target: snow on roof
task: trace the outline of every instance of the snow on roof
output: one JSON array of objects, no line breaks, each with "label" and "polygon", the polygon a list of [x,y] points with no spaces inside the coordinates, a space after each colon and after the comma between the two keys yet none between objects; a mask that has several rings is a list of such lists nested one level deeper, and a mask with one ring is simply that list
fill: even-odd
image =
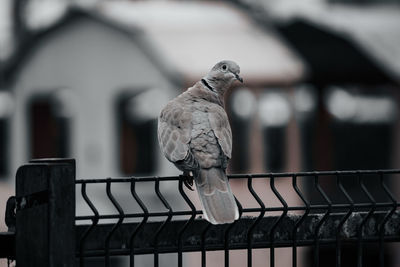
[{"label": "snow on roof", "polygon": [[281,0],[271,0],[267,1],[260,1],[264,6],[265,11],[276,20],[288,21],[294,18],[305,18],[315,23],[328,27],[353,39],[358,46],[362,48],[379,63],[387,72],[400,81],[400,5],[386,4],[364,5],[330,4],[322,0],[307,0],[303,1]]},{"label": "snow on roof", "polygon": [[241,67],[241,73],[247,83],[264,84],[288,84],[293,83],[303,78],[305,71],[305,67],[302,62],[274,32],[261,29],[256,25],[243,13],[227,4],[206,2],[174,2],[168,1],[142,2],[108,1],[98,5],[97,10],[103,16],[110,20],[126,27],[141,28],[166,64],[185,76],[185,81],[195,81],[206,74],[214,64],[223,59],[235,60]]}]

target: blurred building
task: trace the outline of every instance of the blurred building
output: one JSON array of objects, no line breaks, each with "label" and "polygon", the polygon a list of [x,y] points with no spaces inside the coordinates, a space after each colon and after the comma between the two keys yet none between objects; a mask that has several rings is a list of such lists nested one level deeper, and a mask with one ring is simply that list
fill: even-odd
[{"label": "blurred building", "polygon": [[399,139],[398,135],[400,67],[399,63],[400,53],[400,4],[396,1],[334,1],[318,0],[296,1],[247,1],[243,0],[249,11],[260,23],[273,24],[281,34],[299,54],[309,68],[309,74],[305,81],[309,86],[300,90],[296,100],[314,102],[314,111],[303,117],[301,110],[296,109],[301,133],[303,168],[307,170],[320,169],[373,169],[399,167],[398,149]]},{"label": "blurred building", "polygon": [[[294,106],[300,133],[302,166],[306,170],[380,169],[399,168],[400,125],[399,121],[400,85],[400,46],[400,6],[393,1],[327,1],[319,0],[297,1],[243,1],[250,3],[249,8],[258,20],[269,25],[272,21],[280,33],[300,55],[309,68],[309,74],[305,81],[308,85],[296,89]],[[371,177],[359,177],[355,175],[345,179],[344,186],[354,197],[354,201],[363,202],[368,200],[367,196],[359,190],[359,180],[361,178],[375,200],[387,200],[380,190],[379,181]],[[320,254],[324,266],[334,266],[335,248],[324,248]],[[311,183],[306,185],[308,200],[313,203],[326,203]],[[377,266],[378,250],[375,246],[366,246],[368,266]],[[340,200],[341,195],[336,191],[334,182],[323,185],[330,199]],[[351,254],[356,253],[356,249],[350,246],[345,249],[350,254],[342,259],[351,266],[353,260]],[[397,266],[396,254],[386,255],[389,266]],[[398,187],[398,182],[388,178],[387,182],[394,187]]]},{"label": "blurred building", "polygon": [[[100,177],[105,175],[154,174],[165,175],[176,172],[158,151],[156,132],[156,119],[161,108],[167,101],[198,80],[219,60],[232,59],[240,64],[246,87],[235,90],[226,99],[231,112],[237,150],[232,169],[245,171],[250,168],[251,157],[248,149],[251,138],[249,134],[257,104],[255,98],[263,89],[271,87],[289,87],[302,79],[305,72],[304,65],[272,29],[258,27],[250,18],[230,5],[211,3],[141,2],[137,3],[113,1],[101,3],[91,9],[71,8],[55,23],[50,26],[30,31],[26,38],[21,39],[23,43],[4,71],[7,81],[8,97],[14,106],[12,113],[4,111],[10,119],[3,131],[6,149],[2,158],[11,160],[2,162],[13,170],[31,158],[54,157],[76,157],[79,177]],[[291,109],[286,103],[286,114]]]}]

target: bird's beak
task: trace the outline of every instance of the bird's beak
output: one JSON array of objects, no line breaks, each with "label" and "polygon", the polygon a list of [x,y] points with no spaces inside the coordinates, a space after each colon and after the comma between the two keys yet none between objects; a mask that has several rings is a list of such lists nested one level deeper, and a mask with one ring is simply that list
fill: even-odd
[{"label": "bird's beak", "polygon": [[243,83],[243,78],[242,78],[237,74],[235,72],[235,75],[236,79],[242,83]]}]

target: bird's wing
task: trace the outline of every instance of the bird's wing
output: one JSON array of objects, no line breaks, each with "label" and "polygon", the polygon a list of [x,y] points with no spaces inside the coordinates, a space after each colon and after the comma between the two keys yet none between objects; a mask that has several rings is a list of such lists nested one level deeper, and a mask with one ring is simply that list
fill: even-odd
[{"label": "bird's wing", "polygon": [[208,118],[212,129],[215,135],[222,150],[226,157],[231,158],[232,148],[232,134],[229,122],[227,115],[225,111],[221,106],[217,105],[212,105],[208,113]]},{"label": "bird's wing", "polygon": [[169,161],[174,162],[184,160],[187,155],[188,155],[189,147],[188,143],[190,142],[191,134],[191,113],[187,111],[178,103],[172,101],[163,109],[160,115],[158,123],[158,140],[161,148],[164,154]]}]

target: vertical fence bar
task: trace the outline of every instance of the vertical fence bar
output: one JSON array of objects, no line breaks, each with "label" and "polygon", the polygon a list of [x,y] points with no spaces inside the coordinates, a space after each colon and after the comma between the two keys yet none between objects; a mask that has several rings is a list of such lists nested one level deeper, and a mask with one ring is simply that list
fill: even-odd
[{"label": "vertical fence bar", "polygon": [[124,218],[124,214],[123,210],[116,200],[112,194],[111,189],[111,178],[108,178],[107,181],[106,186],[106,190],[107,196],[117,210],[119,214],[119,218],[117,222],[108,234],[105,240],[105,266],[108,267],[110,266],[110,244],[111,238],[114,233],[117,229],[122,223]]},{"label": "vertical fence bar", "polygon": [[358,267],[362,267],[363,266],[362,261],[363,263],[362,253],[363,255],[363,242],[362,244],[364,226],[369,219],[372,215],[376,208],[376,201],[367,189],[364,183],[364,181],[363,177],[361,173],[359,173],[359,184],[362,190],[368,198],[372,205],[371,204],[371,209],[370,209],[365,217],[360,224],[358,228],[358,232],[357,257],[357,265]]},{"label": "vertical fence bar", "polygon": [[310,211],[310,205],[300,190],[297,184],[297,176],[293,174],[292,179],[292,185],[297,194],[301,199],[305,205],[305,211],[301,218],[297,221],[293,229],[292,234],[293,241],[292,252],[293,258],[292,263],[292,267],[296,267],[297,265],[297,231],[302,223],[303,223]]},{"label": "vertical fence bar", "polygon": [[316,173],[314,181],[315,183],[315,187],[319,193],[320,193],[324,200],[328,203],[328,207],[326,212],[317,225],[314,233],[315,235],[315,242],[314,261],[314,266],[319,266],[319,260],[320,242],[319,233],[322,226],[330,214],[332,209],[332,202],[323,190],[319,183],[319,178],[317,174]]},{"label": "vertical fence bar", "polygon": [[[230,232],[235,225],[240,221],[238,220],[236,220],[236,221],[229,225],[225,231],[224,254],[224,265],[225,267],[229,267],[230,266],[229,257],[229,236]],[[237,203],[239,203],[237,199],[236,200],[236,196],[235,199],[236,203]],[[238,208],[239,208],[239,204],[238,204]],[[240,217],[239,218],[240,220]]]},{"label": "vertical fence bar", "polygon": [[155,192],[158,197],[168,211],[168,216],[167,218],[155,233],[154,242],[154,267],[158,267],[159,265],[159,256],[158,245],[159,247],[158,240],[159,236],[164,228],[165,228],[166,224],[170,222],[172,218],[172,213],[173,213],[172,209],[166,200],[161,193],[160,188],[160,180],[156,178],[155,185]]},{"label": "vertical fence bar", "polygon": [[[231,224],[225,229],[224,238],[224,267],[228,267],[230,266],[229,251],[229,238],[230,232],[235,225],[236,225],[239,220],[237,220]],[[238,201],[235,196],[235,201],[238,202]],[[240,220],[240,217],[239,218]]]},{"label": "vertical fence bar", "polygon": [[378,228],[379,232],[379,261],[380,267],[384,267],[385,265],[384,250],[384,238],[385,228],[387,221],[391,218],[397,207],[397,202],[393,195],[390,191],[386,185],[384,181],[384,177],[383,173],[379,172],[380,178],[380,183],[383,189],[386,194],[390,199],[392,201],[393,205],[392,209],[386,214],[384,218],[380,224]]},{"label": "vertical fence bar", "polygon": [[87,195],[86,188],[86,184],[84,181],[81,186],[81,192],[82,196],[87,204],[94,214],[94,218],[92,219],[92,223],[87,229],[82,236],[79,243],[80,257],[80,267],[84,267],[84,248],[85,242],[90,233],[93,229],[98,223],[99,219],[98,220],[99,214],[97,210]]},{"label": "vertical fence bar", "polygon": [[206,237],[207,231],[211,228],[212,224],[208,222],[207,221],[207,226],[205,228],[202,232],[201,237],[201,245],[202,243],[201,250],[201,265],[202,267],[206,267]]},{"label": "vertical fence bar", "polygon": [[235,221],[235,222],[229,225],[225,231],[224,248],[224,265],[225,267],[229,267],[230,266],[229,251],[229,236],[230,230],[231,230],[233,226],[237,221]]},{"label": "vertical fence bar", "polygon": [[287,214],[288,210],[288,206],[286,202],[278,191],[275,186],[275,182],[274,181],[275,179],[272,175],[271,178],[270,183],[271,189],[283,206],[283,212],[281,215],[271,228],[270,232],[271,246],[270,266],[272,267],[275,266],[275,256],[274,252],[275,246],[275,235],[276,229],[279,225],[282,220]]},{"label": "vertical fence bar", "polygon": [[19,267],[66,267],[75,266],[75,161],[71,159],[67,160],[55,159],[48,160],[44,159],[31,161],[30,163],[22,166],[18,169],[16,177],[16,197],[17,201],[16,224],[16,259]]},{"label": "vertical fence bar", "polygon": [[261,210],[260,214],[259,215],[254,222],[250,227],[247,233],[247,237],[248,249],[247,247],[248,261],[247,266],[250,267],[252,266],[252,253],[253,233],[255,228],[260,221],[264,216],[265,212],[265,206],[263,202],[254,190],[252,185],[253,177],[250,175],[247,176],[248,181],[247,185],[249,191],[254,198],[260,206]]},{"label": "vertical fence bar", "polygon": [[193,221],[196,215],[196,209],[194,205],[184,191],[183,186],[183,181],[181,178],[179,181],[179,191],[181,195],[190,208],[192,212],[190,219],[188,220],[180,230],[178,234],[178,267],[182,267],[183,265],[183,249],[182,238],[184,233],[187,228]]},{"label": "vertical fence bar", "polygon": [[148,209],[147,208],[136,192],[136,180],[132,178],[131,183],[130,189],[133,197],[136,201],[142,210],[144,214],[142,221],[140,223],[135,229],[132,234],[130,238],[130,267],[134,267],[135,263],[134,262],[134,241],[136,236],[138,232],[146,223],[148,219],[149,215]]},{"label": "vertical fence bar", "polygon": [[336,267],[341,267],[341,239],[341,231],[343,226],[346,221],[354,211],[354,202],[348,193],[345,189],[342,183],[339,175],[337,173],[336,177],[337,181],[337,184],[341,192],[343,193],[347,200],[350,204],[350,208],[349,210],[341,220],[338,225],[337,227],[336,238]]}]

